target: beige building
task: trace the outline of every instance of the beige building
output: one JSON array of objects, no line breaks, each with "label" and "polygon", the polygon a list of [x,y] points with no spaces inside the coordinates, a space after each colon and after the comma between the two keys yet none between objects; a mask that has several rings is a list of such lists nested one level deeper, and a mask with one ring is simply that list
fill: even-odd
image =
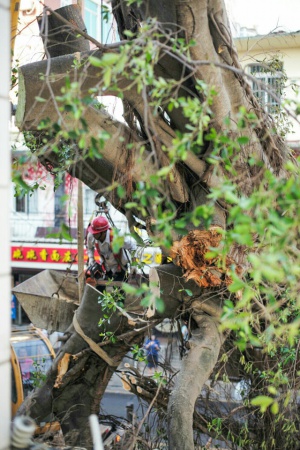
[{"label": "beige building", "polygon": [[[251,79],[250,83],[256,95],[269,112],[276,113],[280,99],[283,105],[295,118],[296,103],[300,101],[300,96],[298,92],[300,87],[300,31],[292,33],[277,32],[269,34],[265,36],[251,36],[236,38],[235,43],[242,66],[247,73],[256,77],[270,88],[276,95],[278,99],[263,91],[259,85],[255,85]],[[286,138],[290,146],[299,153],[300,149],[300,124],[291,116],[287,118],[290,123]],[[271,60],[276,61],[274,69],[272,70]],[[281,89],[283,83],[285,88]],[[287,79],[283,80],[286,74]]]}]

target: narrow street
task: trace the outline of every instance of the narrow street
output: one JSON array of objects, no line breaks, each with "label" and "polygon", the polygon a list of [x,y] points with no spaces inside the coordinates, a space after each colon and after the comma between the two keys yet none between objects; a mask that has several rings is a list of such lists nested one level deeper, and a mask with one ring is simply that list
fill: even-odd
[{"label": "narrow street", "polygon": [[141,420],[146,409],[141,407],[141,401],[134,395],[126,392],[122,393],[117,391],[118,392],[109,392],[105,394],[102,400],[101,404],[100,413],[104,415],[112,415],[118,417],[124,418],[128,418],[127,411],[133,405],[133,411],[136,416],[137,420]]}]

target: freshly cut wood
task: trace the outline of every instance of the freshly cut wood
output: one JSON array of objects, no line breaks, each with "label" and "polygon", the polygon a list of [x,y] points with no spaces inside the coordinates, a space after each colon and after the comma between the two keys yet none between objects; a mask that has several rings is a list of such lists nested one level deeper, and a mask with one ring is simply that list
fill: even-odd
[{"label": "freshly cut wood", "polygon": [[170,254],[170,256],[175,264],[181,267],[184,271],[184,277],[188,280],[194,280],[196,284],[205,288],[231,284],[232,280],[228,273],[232,266],[236,266],[236,273],[241,274],[241,269],[232,258],[226,256],[224,262],[222,257],[207,257],[209,252],[219,248],[222,236],[216,227],[208,230],[195,230],[191,231],[179,241],[174,242]]}]

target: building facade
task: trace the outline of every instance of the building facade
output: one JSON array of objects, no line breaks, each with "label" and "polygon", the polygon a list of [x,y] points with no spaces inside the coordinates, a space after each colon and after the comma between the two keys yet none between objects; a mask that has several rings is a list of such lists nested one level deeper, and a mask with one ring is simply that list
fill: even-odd
[{"label": "building facade", "polygon": [[258,99],[268,112],[274,115],[285,138],[289,146],[294,150],[295,154],[300,154],[300,125],[295,119],[297,116],[295,112],[297,105],[300,101],[300,68],[299,64],[300,54],[300,31],[291,33],[279,32],[271,33],[265,36],[247,36],[234,39],[241,64],[246,73],[253,76],[266,85],[269,91],[264,90],[260,84],[249,78],[249,83]]}]

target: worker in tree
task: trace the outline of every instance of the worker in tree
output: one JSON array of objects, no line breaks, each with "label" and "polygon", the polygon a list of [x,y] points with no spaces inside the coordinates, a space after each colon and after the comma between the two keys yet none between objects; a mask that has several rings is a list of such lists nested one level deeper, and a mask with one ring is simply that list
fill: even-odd
[{"label": "worker in tree", "polygon": [[90,268],[95,263],[94,256],[95,248],[100,256],[100,264],[105,280],[126,281],[127,278],[128,266],[131,262],[131,256],[130,252],[136,251],[136,242],[131,236],[124,236],[124,242],[123,246],[117,254],[113,252],[112,246],[113,236],[113,232],[106,217],[102,216],[98,216],[92,220],[87,230],[86,242],[88,258],[88,264]]}]

